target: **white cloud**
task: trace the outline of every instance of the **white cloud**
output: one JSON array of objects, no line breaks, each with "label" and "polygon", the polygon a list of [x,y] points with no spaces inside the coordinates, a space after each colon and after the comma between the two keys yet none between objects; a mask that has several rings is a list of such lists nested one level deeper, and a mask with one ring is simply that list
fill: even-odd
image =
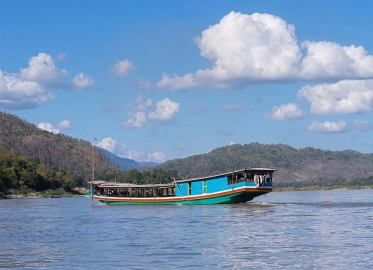
[{"label": "white cloud", "polygon": [[304,98],[311,103],[310,113],[321,115],[342,114],[348,114],[365,112],[373,110],[373,80],[345,80],[336,83],[328,84],[322,84],[314,86],[307,85],[301,88],[298,92],[298,97]]},{"label": "white cloud", "polygon": [[371,129],[372,127],[372,126],[369,120],[355,120],[353,121],[355,129],[359,131],[367,131]]},{"label": "white cloud", "polygon": [[126,60],[121,61],[116,64],[111,68],[111,72],[118,76],[123,77],[127,76],[130,72],[135,71],[136,71],[136,67],[134,66],[132,62],[126,59]]},{"label": "white cloud", "polygon": [[54,134],[58,134],[60,133],[60,129],[56,128],[54,128],[52,124],[47,122],[41,122],[43,123],[39,123],[37,127],[42,130],[43,130],[54,133]]},{"label": "white cloud", "polygon": [[119,152],[118,156],[125,158],[132,159],[137,161],[144,160],[144,154],[143,152],[129,149],[128,150],[125,144],[121,144],[119,148]]},{"label": "white cloud", "polygon": [[122,127],[129,128],[139,128],[143,126],[148,120],[146,114],[143,112],[133,112],[135,113],[131,113],[130,116],[133,117],[129,119],[122,124]]},{"label": "white cloud", "polygon": [[168,121],[174,118],[177,113],[179,112],[180,104],[176,102],[171,101],[169,98],[166,98],[162,100],[157,102],[156,105],[155,111],[148,114],[148,119],[153,120]]},{"label": "white cloud", "polygon": [[93,86],[94,82],[93,78],[90,76],[81,72],[74,77],[74,78],[72,82],[72,86],[70,89],[70,90],[77,91],[83,91],[88,89]]},{"label": "white cloud", "polygon": [[331,133],[342,132],[347,131],[347,123],[344,121],[339,121],[336,123],[327,121],[323,123],[317,122],[319,121],[314,121],[307,129],[307,131],[314,132],[327,133]]},{"label": "white cloud", "polygon": [[72,124],[71,121],[67,120],[62,120],[64,121],[59,122],[58,127],[61,130],[70,129],[72,128]]},{"label": "white cloud", "polygon": [[139,95],[136,100],[136,107],[133,109],[136,111],[146,111],[148,108],[153,106],[153,103],[151,99],[146,99],[145,101],[141,95]]},{"label": "white cloud", "polygon": [[[176,116],[179,111],[180,104],[172,101],[168,98],[158,101],[155,105],[155,109],[151,99],[143,100],[142,96],[139,96],[136,101],[136,106],[128,111],[129,119],[122,124],[122,127],[129,128],[140,128],[148,122],[152,121],[167,122],[172,121]],[[153,109],[153,111],[148,111]]]},{"label": "white cloud", "polygon": [[51,56],[45,53],[40,53],[36,56],[33,56],[29,61],[29,67],[22,69],[20,69],[20,78],[24,80],[37,82],[43,85],[50,86],[57,86],[59,82],[59,78],[62,76],[67,75],[67,71],[64,69],[60,69],[55,66],[53,60]]},{"label": "white cloud", "polygon": [[29,60],[28,67],[20,69],[19,73],[10,73],[0,70],[0,109],[14,110],[19,109],[28,109],[35,108],[40,104],[55,99],[55,95],[45,90],[49,87],[56,88],[66,88],[72,90],[84,90],[92,86],[93,80],[90,76],[80,73],[75,77],[72,83],[67,83],[60,80],[69,73],[64,69],[60,69],[54,65],[53,57],[45,53],[40,53],[36,56],[34,56]]},{"label": "white cloud", "polygon": [[[256,13],[249,15],[236,12],[231,12],[220,20],[220,22],[203,31],[201,36],[196,39],[201,55],[212,62],[212,68],[201,70],[181,76],[175,75],[171,77],[165,73],[157,84],[158,88],[179,91],[204,87],[219,89],[224,88],[241,87],[251,83],[279,82],[304,80],[359,79],[373,78],[373,58],[362,46],[342,46],[336,43],[324,41],[318,42],[305,41],[299,46],[295,33],[295,29],[293,25],[274,15]],[[304,56],[301,49],[305,51]]]},{"label": "white cloud", "polygon": [[307,54],[302,61],[302,67],[300,77],[306,79],[341,79],[364,78],[371,78],[373,74],[373,56],[369,55],[365,49],[361,46],[356,47],[352,44],[350,47],[338,45],[337,43],[324,41],[318,42],[311,42],[307,41],[302,44],[303,47],[307,49]]},{"label": "white cloud", "polygon": [[0,108],[11,110],[12,109],[28,109],[37,107],[38,105],[47,101],[55,98],[54,94],[47,92],[43,86],[36,82],[32,81],[23,80],[18,74],[7,74],[0,70]]},{"label": "white cloud", "polygon": [[71,129],[72,128],[72,124],[71,121],[67,120],[62,120],[64,121],[59,122],[56,128],[51,123],[45,122],[39,123],[37,127],[42,130],[48,131],[54,133],[54,134],[58,134],[62,131],[67,129]]},{"label": "white cloud", "polygon": [[146,154],[141,151],[137,151],[135,150],[129,149],[123,144],[121,144],[119,148],[119,152],[118,156],[125,158],[134,159],[132,160],[140,161],[155,162],[162,163],[172,158],[167,154],[162,152],[146,153],[148,154]]},{"label": "white cloud", "polygon": [[97,146],[107,150],[112,153],[116,150],[119,145],[118,141],[117,140],[112,138],[113,137],[109,137],[105,138],[98,143]]},{"label": "white cloud", "polygon": [[289,103],[288,104],[279,106],[273,106],[272,111],[272,113],[264,115],[264,119],[280,121],[284,121],[292,119],[299,118],[303,117],[304,115],[303,111],[299,108],[297,104]]},{"label": "white cloud", "polygon": [[174,91],[184,91],[190,89],[198,88],[198,87],[202,86],[202,84],[195,81],[194,75],[190,74],[187,74],[182,77],[180,77],[176,75],[175,74],[173,78],[170,78],[167,74],[163,74],[161,80],[155,86],[159,89],[168,89]]},{"label": "white cloud", "polygon": [[172,158],[170,157],[165,153],[161,152],[155,152],[153,153],[148,153],[148,161],[152,161],[160,163],[162,163]]},{"label": "white cloud", "polygon": [[242,104],[223,104],[221,107],[222,110],[227,111],[236,111],[243,110],[247,108],[248,107]]}]

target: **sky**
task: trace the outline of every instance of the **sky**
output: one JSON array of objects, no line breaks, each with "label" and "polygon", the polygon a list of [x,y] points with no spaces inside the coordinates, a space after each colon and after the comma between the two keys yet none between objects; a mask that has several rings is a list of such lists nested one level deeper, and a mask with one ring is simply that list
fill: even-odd
[{"label": "sky", "polygon": [[1,0],[0,21],[0,110],[17,116],[45,130],[88,141],[121,157],[142,161],[164,162],[168,160],[208,152],[216,148],[233,144],[287,144],[297,149],[311,147],[335,151],[351,149],[364,153],[373,153],[373,30],[373,1],[267,1],[263,0],[201,1],[163,1],[151,0],[121,1]]}]

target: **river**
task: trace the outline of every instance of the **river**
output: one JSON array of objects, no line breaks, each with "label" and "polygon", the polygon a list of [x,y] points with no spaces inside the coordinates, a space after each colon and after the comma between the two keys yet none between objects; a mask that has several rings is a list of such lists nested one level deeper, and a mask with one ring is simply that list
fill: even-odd
[{"label": "river", "polygon": [[248,203],[238,205],[164,206],[107,206],[84,197],[73,198],[0,200],[0,268],[59,269],[253,269],[373,269],[373,190],[333,190],[327,191],[273,192]]}]

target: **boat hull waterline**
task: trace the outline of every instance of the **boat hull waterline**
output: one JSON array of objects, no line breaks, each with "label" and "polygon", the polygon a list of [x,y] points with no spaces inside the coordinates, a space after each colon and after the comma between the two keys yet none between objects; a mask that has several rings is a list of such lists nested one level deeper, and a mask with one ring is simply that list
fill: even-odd
[{"label": "boat hull waterline", "polygon": [[218,194],[200,195],[180,197],[167,197],[139,198],[135,197],[131,198],[125,197],[116,197],[94,196],[94,199],[106,204],[119,205],[149,204],[159,204],[166,205],[183,204],[187,205],[210,204],[234,204],[243,203],[249,201],[258,196],[266,194],[272,191],[272,189],[253,189],[249,188],[247,189],[239,189],[231,191],[222,192]]}]

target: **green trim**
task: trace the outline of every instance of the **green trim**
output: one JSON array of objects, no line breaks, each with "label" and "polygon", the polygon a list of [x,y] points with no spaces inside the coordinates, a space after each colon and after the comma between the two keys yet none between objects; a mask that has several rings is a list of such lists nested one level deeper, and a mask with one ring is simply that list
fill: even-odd
[{"label": "green trim", "polygon": [[241,192],[239,193],[231,194],[210,198],[190,200],[183,200],[181,197],[179,201],[161,202],[139,202],[133,201],[129,202],[111,201],[107,201],[103,198],[100,202],[107,204],[114,205],[176,205],[180,204],[187,205],[198,205],[221,204],[232,204],[243,203],[249,201],[258,196],[268,193],[269,192]]},{"label": "green trim", "polygon": [[207,194],[207,182],[208,181],[204,180],[202,182],[202,194]]}]

